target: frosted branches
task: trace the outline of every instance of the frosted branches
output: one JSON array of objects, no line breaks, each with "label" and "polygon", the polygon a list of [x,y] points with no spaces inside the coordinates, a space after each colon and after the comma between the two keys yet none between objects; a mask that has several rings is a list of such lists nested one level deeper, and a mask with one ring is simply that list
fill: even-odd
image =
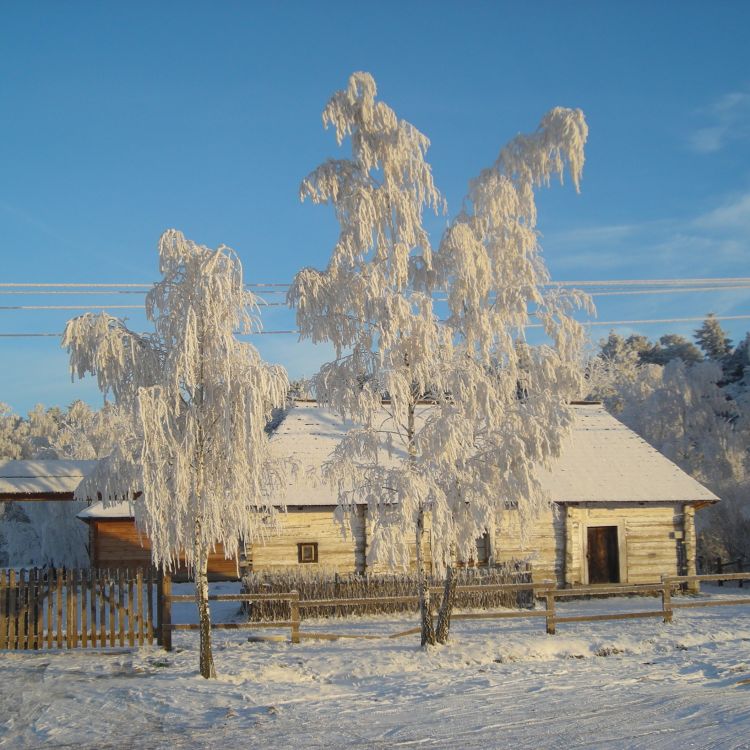
[{"label": "frosted branches", "polygon": [[168,230],[158,242],[162,278],[147,295],[146,310],[156,332],[143,336],[128,330],[122,322],[105,315],[86,315],[68,322],[62,344],[69,349],[73,375],[96,374],[101,390],[110,392],[130,420],[130,432],[80,488],[83,493],[99,492],[107,501],[138,498],[134,503],[136,522],[151,538],[154,563],[168,568],[177,564],[181,555],[189,567],[194,563],[196,518],[200,520],[200,547],[223,545],[226,557],[237,557],[241,543],[250,543],[273,531],[276,512],[269,501],[281,469],[269,457],[265,427],[272,409],[285,403],[287,382],[284,370],[265,364],[253,346],[235,340],[234,331],[251,329],[256,298],[244,290],[241,265],[234,251],[222,246],[215,251],[192,242],[175,230]]},{"label": "frosted branches", "polygon": [[[443,206],[425,158],[429,140],[376,98],[375,82],[367,73],[354,73],[347,88],[334,94],[323,112],[324,125],[333,125],[339,145],[350,138],[352,158],[327,161],[302,182],[301,197],[333,205],[341,230],[326,270],[305,269],[298,274],[289,295],[303,338],[334,343],[338,360],[323,367],[315,382],[318,400],[363,425],[345,438],[325,466],[325,477],[338,488],[340,502],[352,509],[354,498],[365,499],[377,520],[370,555],[404,564],[410,531],[426,509],[431,515],[433,562],[439,570],[456,554],[467,561],[477,537],[493,531],[499,515],[509,506],[524,520],[547,505],[533,469],[558,454],[573,417],[566,402],[577,395],[580,386],[579,355],[584,333],[569,313],[588,299],[557,290],[541,291],[550,279],[538,247],[534,190],[567,170],[578,189],[588,128],[580,110],[552,109],[532,135],[519,135],[503,148],[494,164],[471,182],[463,211],[452,221],[435,253],[421,219],[424,208],[439,210]],[[542,323],[549,342],[532,348],[523,337],[533,315]],[[431,293],[440,287],[448,292],[449,319],[438,322]]]},{"label": "frosted branches", "polygon": [[[422,221],[422,209],[443,207],[424,156],[430,141],[376,98],[375,82],[367,73],[354,73],[347,88],[334,94],[323,112],[324,125],[333,125],[339,145],[350,138],[352,159],[328,160],[302,182],[301,197],[333,205],[341,230],[326,271],[303,269],[289,294],[303,338],[334,343],[338,360],[324,367],[316,379],[318,400],[363,425],[346,436],[323,469],[345,508],[353,508],[354,498],[366,500],[376,520],[370,556],[402,565],[408,557],[408,534],[426,509],[431,516],[433,564],[440,570],[455,556],[468,561],[477,538],[493,531],[503,509],[512,507],[524,521],[547,505],[533,469],[558,454],[573,417],[566,404],[580,390],[579,355],[584,334],[569,313],[588,299],[542,288],[550,280],[538,247],[534,190],[568,169],[577,190],[580,182],[587,128],[581,110],[552,109],[533,134],[516,136],[501,152],[494,164],[471,182],[463,211],[452,222],[434,253]],[[542,323],[549,343],[532,348],[523,338],[532,316]],[[436,320],[431,293],[437,288],[446,289],[450,314],[445,324]]]},{"label": "frosted branches", "polygon": [[[421,222],[424,207],[438,210],[443,205],[424,157],[430,141],[410,124],[399,119],[387,105],[375,101],[376,85],[369,73],[356,73],[351,77],[348,88],[335,94],[327,105],[322,119],[335,128],[339,144],[346,136],[351,138],[352,159],[327,161],[303,181],[299,194],[318,203],[333,203],[341,231],[325,273],[306,268],[297,275],[289,295],[289,303],[298,309],[298,320],[302,333],[315,341],[330,340],[340,353],[346,349],[378,352],[377,370],[387,372],[398,358],[410,353],[412,366],[416,367],[422,352],[403,342],[410,336],[422,337],[425,324],[432,321],[432,299],[412,294],[417,276],[432,264],[429,237]],[[391,352],[394,331],[403,333],[400,352]],[[429,335],[433,341],[441,337],[436,331]]]}]

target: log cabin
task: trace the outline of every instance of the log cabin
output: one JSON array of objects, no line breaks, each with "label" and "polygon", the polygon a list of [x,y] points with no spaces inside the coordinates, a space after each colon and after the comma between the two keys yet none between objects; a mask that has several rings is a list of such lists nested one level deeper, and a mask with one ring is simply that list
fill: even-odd
[{"label": "log cabin", "polygon": [[[538,476],[553,503],[536,522],[525,546],[520,546],[517,520],[511,508],[503,513],[493,538],[478,539],[475,565],[491,565],[494,561],[529,560],[534,581],[552,580],[561,586],[654,582],[662,575],[695,574],[696,557],[695,512],[719,499],[606,411],[600,403],[574,403],[575,423],[562,454],[548,469],[538,469]],[[235,578],[239,567],[267,573],[295,568],[342,573],[385,572],[380,564],[367,564],[370,523],[364,504],[359,507],[348,536],[334,517],[336,494],[317,478],[321,466],[351,424],[313,402],[296,402],[276,429],[271,441],[275,455],[296,461],[301,469],[273,502],[285,510],[281,533],[249,549],[240,566],[233,560],[224,560],[220,549],[214,551],[209,569],[213,578]],[[97,502],[78,515],[90,526],[92,565],[107,567],[148,562],[148,541],[137,534],[128,503],[107,507]],[[425,560],[430,560],[429,533],[425,535]]]}]

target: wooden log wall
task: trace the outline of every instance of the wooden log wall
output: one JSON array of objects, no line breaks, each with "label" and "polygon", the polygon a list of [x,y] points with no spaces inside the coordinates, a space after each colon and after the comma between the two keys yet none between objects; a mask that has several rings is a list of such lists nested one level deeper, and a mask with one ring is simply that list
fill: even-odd
[{"label": "wooden log wall", "polygon": [[685,526],[682,503],[640,503],[624,504],[591,503],[567,506],[567,545],[565,559],[565,583],[569,585],[586,584],[588,580],[586,553],[586,533],[590,526],[616,526],[618,530],[618,549],[620,561],[620,582],[632,584],[651,582],[663,575],[670,576],[678,575],[678,545],[685,543]]},{"label": "wooden log wall", "polygon": [[[683,522],[685,553],[686,571],[687,576],[695,576],[697,573],[697,545],[695,523],[695,516],[696,508],[688,503],[683,506]],[[697,593],[699,589],[699,583],[692,581],[687,583],[688,590],[693,593]]]},{"label": "wooden log wall", "polygon": [[[133,519],[95,519],[90,522],[93,528],[92,565],[99,568],[132,568],[141,567],[146,568],[151,565],[151,541],[144,535],[140,535]],[[215,581],[226,580],[235,580],[239,579],[237,562],[233,559],[225,559],[222,545],[218,545],[209,555],[209,580]],[[184,580],[187,574],[184,568],[174,573],[175,580]]]},{"label": "wooden log wall", "polygon": [[586,552],[586,529],[591,526],[615,526],[618,530],[618,550],[620,558],[621,583],[642,583],[654,581],[663,575],[679,575],[678,545],[684,544],[688,572],[693,573],[695,566],[695,543],[694,508],[678,503],[574,503],[557,505],[556,509],[542,513],[528,533],[526,543],[520,544],[517,512],[510,510],[503,513],[494,542],[495,560],[528,559],[532,566],[534,582],[555,581],[560,585],[574,586],[588,583]]},{"label": "wooden log wall", "polygon": [[[424,533],[422,543],[422,551],[426,576],[431,575],[433,570],[431,544],[431,514],[426,513],[424,519]],[[357,572],[364,573],[384,574],[397,572],[402,573],[401,569],[395,571],[380,561],[362,568]],[[406,532],[415,540],[408,545],[409,560],[409,570],[416,571],[417,561],[416,528]],[[366,536],[364,547],[366,555],[370,548],[370,541],[373,536],[374,519],[368,518],[365,526]]]},{"label": "wooden log wall", "polygon": [[70,570],[33,569],[29,571],[0,570],[0,649],[21,650],[92,648],[153,644],[156,632],[157,576],[151,569],[123,570],[90,569]]},{"label": "wooden log wall", "polygon": [[[677,503],[604,503],[558,504],[538,518],[522,543],[516,510],[503,512],[493,543],[493,555],[496,562],[528,559],[532,566],[534,582],[555,581],[561,585],[587,584],[585,537],[588,526],[617,526],[622,584],[652,581],[662,575],[679,575],[678,545],[683,545],[688,572],[693,574],[695,566],[695,532],[692,507]],[[373,519],[367,518],[362,507],[352,519],[351,532],[345,537],[331,507],[290,506],[282,521],[282,533],[254,546],[248,551],[250,568],[257,573],[303,569],[313,572],[364,573],[391,573],[383,564],[366,565],[366,557],[373,535]],[[140,537],[132,520],[102,519],[94,522],[93,561],[97,567],[147,567],[150,563],[150,545],[148,539]],[[238,578],[235,560],[227,560],[219,547],[209,557],[209,576],[211,580],[232,580]],[[301,543],[318,544],[318,562],[299,563],[297,545]],[[427,517],[423,553],[431,573],[430,526]],[[416,557],[415,544],[410,544],[410,563],[414,568]],[[177,571],[175,579],[185,578],[184,571]]]},{"label": "wooden log wall", "polygon": [[[282,530],[280,534],[271,537],[264,542],[253,544],[251,552],[251,563],[253,572],[271,572],[302,568],[312,571],[326,570],[343,574],[355,572],[358,558],[363,560],[364,516],[359,514],[352,520],[353,534],[342,535],[342,526],[334,519],[333,507],[290,506],[282,520]],[[318,561],[314,563],[298,563],[298,547],[299,543],[318,543]]]},{"label": "wooden log wall", "polygon": [[493,557],[498,562],[506,562],[527,559],[531,565],[533,582],[538,583],[549,580],[554,581],[562,581],[564,577],[565,557],[565,536],[566,530],[564,509],[556,507],[542,513],[527,534],[527,538],[523,541],[519,527],[518,511],[510,509],[503,512],[493,543]]}]

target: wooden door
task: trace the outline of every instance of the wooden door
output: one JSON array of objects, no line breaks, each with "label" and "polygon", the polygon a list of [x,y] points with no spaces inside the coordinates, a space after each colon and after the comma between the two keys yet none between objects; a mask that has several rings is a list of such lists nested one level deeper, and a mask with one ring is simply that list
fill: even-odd
[{"label": "wooden door", "polygon": [[616,583],[620,582],[619,567],[618,530],[616,526],[587,527],[587,552],[589,580],[589,584]]}]

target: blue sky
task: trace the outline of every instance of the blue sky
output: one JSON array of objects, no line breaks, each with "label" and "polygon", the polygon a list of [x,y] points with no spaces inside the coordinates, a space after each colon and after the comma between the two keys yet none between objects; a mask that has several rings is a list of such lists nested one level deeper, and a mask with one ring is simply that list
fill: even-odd
[{"label": "blue sky", "polygon": [[[581,194],[557,185],[539,196],[539,223],[546,260],[556,280],[750,276],[750,4],[745,2],[682,2],[461,3],[419,2],[335,3],[125,3],[6,3],[0,28],[0,235],[4,282],[148,282],[157,278],[156,242],[164,229],[174,226],[205,245],[229,244],[241,254],[249,282],[287,282],[302,265],[324,266],[337,232],[331,210],[298,202],[298,182],[326,157],[337,155],[335,138],[321,127],[320,113],[327,99],[357,69],[373,73],[383,100],[432,139],[429,160],[452,215],[458,209],[469,179],[494,160],[500,147],[518,132],[532,130],[546,110],[557,105],[583,108],[591,128]],[[69,384],[66,357],[54,339],[1,339],[0,399],[23,413],[37,402],[65,404],[78,397],[99,403],[93,383]],[[601,320],[750,313],[750,294],[746,291],[597,299]],[[312,373],[327,354],[286,335],[257,338],[263,356],[286,365],[294,377]],[[0,332],[60,331],[68,312],[0,310]],[[98,298],[2,297],[1,305],[97,303]],[[291,313],[271,307],[263,314],[266,329],[292,327]],[[689,335],[694,323],[642,327],[653,338],[671,329]],[[750,327],[750,320],[725,324],[736,340]],[[445,216],[429,220],[437,241]],[[142,317],[129,311],[132,326],[139,327]]]}]

